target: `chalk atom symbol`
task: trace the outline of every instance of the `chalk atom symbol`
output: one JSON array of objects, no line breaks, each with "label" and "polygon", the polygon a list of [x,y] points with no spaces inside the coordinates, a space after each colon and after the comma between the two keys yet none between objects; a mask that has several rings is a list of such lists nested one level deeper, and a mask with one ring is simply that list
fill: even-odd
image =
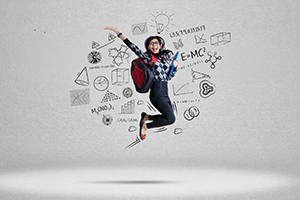
[{"label": "chalk atom symbol", "polygon": [[216,86],[212,83],[206,80],[202,80],[204,81],[201,81],[199,86],[200,88],[200,92],[199,92],[201,97],[206,98],[210,97],[212,95],[216,92]]}]

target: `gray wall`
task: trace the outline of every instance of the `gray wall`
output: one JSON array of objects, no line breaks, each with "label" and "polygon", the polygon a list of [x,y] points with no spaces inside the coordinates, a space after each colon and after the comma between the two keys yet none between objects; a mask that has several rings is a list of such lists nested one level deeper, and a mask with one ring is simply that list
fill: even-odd
[{"label": "gray wall", "polygon": [[[296,170],[300,163],[299,146],[299,73],[299,2],[295,1],[194,1],[18,1],[1,1],[0,35],[1,43],[0,53],[1,67],[0,79],[1,87],[1,110],[0,114],[1,126],[0,154],[1,170],[21,167],[94,164],[101,165],[194,165],[205,164],[240,165],[273,169]],[[144,51],[144,40],[150,35],[156,35],[155,19],[158,15],[162,15],[172,21],[160,35],[166,40],[166,47],[176,52],[176,44],[181,39],[183,45],[178,50],[186,55],[202,48],[207,49],[203,56],[185,59],[180,56],[178,73],[169,83],[169,92],[172,102],[176,104],[176,122],[164,131],[154,129],[148,131],[147,139],[131,148],[124,148],[135,140],[139,130],[131,132],[127,129],[131,126],[137,127],[141,111],[156,114],[148,108],[148,95],[138,94],[135,90],[129,75],[129,83],[120,82],[113,84],[113,70],[120,72],[119,68],[129,69],[130,63],[136,57],[129,49],[124,53],[130,53],[129,59],[119,51],[123,42],[119,39],[108,40],[109,31],[103,30],[105,26],[116,24],[121,32]],[[215,85],[215,93],[205,99],[200,93],[199,85],[204,79]],[[120,114],[122,105],[133,99],[135,108],[134,114]],[[185,119],[184,112],[193,106],[200,110],[200,115],[189,121]],[[202,26],[206,28],[197,32],[171,37],[173,32]],[[102,59],[96,64],[90,63],[87,58],[91,51],[99,51]],[[230,40],[225,36],[218,41],[229,41],[217,46],[212,43],[217,38],[212,35],[224,32],[231,36]],[[85,80],[86,76],[80,73],[86,66],[89,84],[85,86],[75,83],[76,79]],[[105,76],[109,82],[108,89],[97,84],[97,76]],[[108,91],[121,98],[108,102],[102,102]],[[103,116],[108,114],[114,119],[108,127],[102,122]],[[90,110],[106,105],[114,109],[94,113]],[[123,90],[128,87],[133,89],[133,95],[127,98],[123,94]],[[174,95],[173,88],[183,87],[181,95]],[[100,46],[109,44],[97,50],[92,48],[93,41]],[[221,55],[212,70],[211,60]],[[197,44],[194,37],[201,38],[208,42]],[[208,51],[217,52],[216,57],[209,58]],[[210,78],[199,78],[200,73],[208,74]],[[174,133],[174,129],[183,131],[178,134]],[[192,70],[197,78],[193,81]],[[148,29],[143,29],[145,21]],[[141,26],[133,30],[137,23]],[[125,118],[128,122],[120,122]],[[138,105],[138,100],[144,104]],[[99,90],[95,88],[94,81]]]}]

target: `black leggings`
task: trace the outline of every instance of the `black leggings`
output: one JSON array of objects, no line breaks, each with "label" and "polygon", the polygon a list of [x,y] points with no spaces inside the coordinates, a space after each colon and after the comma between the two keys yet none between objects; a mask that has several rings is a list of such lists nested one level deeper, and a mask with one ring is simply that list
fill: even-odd
[{"label": "black leggings", "polygon": [[147,123],[147,128],[152,128],[159,127],[172,124],[175,122],[175,117],[173,111],[172,105],[170,99],[168,95],[168,82],[156,81],[155,80],[151,88],[150,95],[150,101],[161,114],[159,115],[149,115],[149,120],[153,120],[151,121],[153,122]]}]

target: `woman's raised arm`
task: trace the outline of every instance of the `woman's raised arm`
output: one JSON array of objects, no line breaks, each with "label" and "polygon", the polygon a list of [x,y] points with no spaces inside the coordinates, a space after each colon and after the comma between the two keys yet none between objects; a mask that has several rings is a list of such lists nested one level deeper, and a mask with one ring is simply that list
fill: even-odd
[{"label": "woman's raised arm", "polygon": [[119,38],[123,41],[127,38],[120,32],[116,26],[116,25],[111,26],[113,27],[109,26],[108,26],[103,29],[107,30],[110,30],[116,33]]}]

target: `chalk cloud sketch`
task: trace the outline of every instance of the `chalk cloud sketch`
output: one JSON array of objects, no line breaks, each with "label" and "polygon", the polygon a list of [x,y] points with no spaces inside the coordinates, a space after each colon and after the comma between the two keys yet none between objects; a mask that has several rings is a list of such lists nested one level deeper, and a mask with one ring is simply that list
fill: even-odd
[{"label": "chalk cloud sketch", "polygon": [[174,24],[170,22],[174,19],[171,18],[173,15],[174,14],[168,15],[167,12],[163,12],[163,10],[161,10],[161,13],[157,12],[156,11],[156,15],[152,14],[152,15],[154,18],[154,19],[150,21],[152,21],[156,24],[154,25],[156,26],[150,25],[151,27],[155,27],[158,34],[162,33],[164,30],[168,31],[168,26],[170,25],[174,25]]},{"label": "chalk cloud sketch", "polygon": [[144,22],[142,23],[132,24],[131,28],[133,36],[134,35],[138,35],[148,33],[147,24],[148,23]]},{"label": "chalk cloud sketch", "polygon": [[71,90],[70,92],[71,106],[85,105],[90,103],[90,100],[89,89],[82,89],[78,90]]},{"label": "chalk cloud sketch", "polygon": [[216,90],[216,86],[212,83],[207,80],[202,80],[204,81],[201,81],[199,85],[200,89],[200,93],[199,91],[201,97],[206,98],[210,97],[211,95],[215,94]]},{"label": "chalk cloud sketch", "polygon": [[215,46],[227,44],[227,43],[231,42],[231,33],[229,32],[221,32],[210,36],[210,41],[211,45],[215,45]]},{"label": "chalk cloud sketch", "polygon": [[133,132],[137,130],[137,127],[135,126],[131,126],[133,125],[129,126],[128,130],[129,132]]},{"label": "chalk cloud sketch", "polygon": [[222,59],[222,58],[221,56],[217,56],[217,52],[213,52],[213,54],[210,50],[208,53],[207,51],[207,56],[208,54],[209,58],[205,60],[205,64],[206,63],[210,62],[211,63],[210,67],[211,69],[215,69],[216,65],[215,64],[217,61]]},{"label": "chalk cloud sketch", "polygon": [[175,128],[174,130],[174,134],[177,135],[182,133],[183,131],[183,129],[181,128]]},{"label": "chalk cloud sketch", "polygon": [[83,86],[88,86],[89,84],[89,80],[88,76],[87,67],[84,67],[82,71],[79,73],[77,77],[74,81],[76,84]]},{"label": "chalk cloud sketch", "polygon": [[95,78],[93,84],[95,89],[99,91],[103,91],[107,89],[109,85],[109,82],[107,78],[103,76],[99,76]]}]

